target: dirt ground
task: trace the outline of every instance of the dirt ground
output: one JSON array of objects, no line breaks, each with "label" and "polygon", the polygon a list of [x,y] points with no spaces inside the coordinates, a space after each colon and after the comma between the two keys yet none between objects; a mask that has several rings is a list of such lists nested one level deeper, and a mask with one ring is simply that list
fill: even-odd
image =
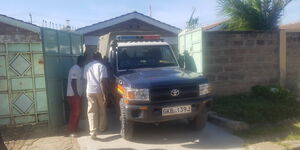
[{"label": "dirt ground", "polygon": [[8,149],[9,150],[79,150],[78,144],[75,144],[78,142],[73,138],[68,136],[67,132],[66,127],[63,128],[59,130],[49,130],[46,123],[41,125],[30,125],[19,127],[10,128],[8,127],[2,128],[0,129],[3,137],[4,142]]}]

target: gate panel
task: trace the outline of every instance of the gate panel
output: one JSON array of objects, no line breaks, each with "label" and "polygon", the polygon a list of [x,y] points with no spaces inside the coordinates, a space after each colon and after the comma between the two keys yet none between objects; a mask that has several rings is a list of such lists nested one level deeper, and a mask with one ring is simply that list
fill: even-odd
[{"label": "gate panel", "polygon": [[[65,111],[66,85],[69,70],[71,66],[75,63],[74,59],[78,56],[82,54],[82,36],[77,34],[68,32],[55,30],[46,28],[42,28],[42,33],[44,49],[45,65],[46,83],[48,103],[49,115],[49,124],[51,128],[56,128],[62,125],[66,122]],[[43,109],[43,106],[38,106],[38,109]]]},{"label": "gate panel", "polygon": [[[44,71],[43,64],[44,66],[43,60],[44,62],[43,55],[41,49],[41,43],[0,43],[0,125],[15,125],[33,123],[38,123],[47,121],[49,119],[39,119],[39,116],[42,115],[47,116],[48,112],[47,105],[46,90],[42,83],[45,83]],[[43,107],[42,111],[38,111],[38,105],[44,106]]]},{"label": "gate panel", "polygon": [[10,114],[9,107],[6,107],[10,105],[9,104],[8,94],[0,94],[0,116],[6,116]]},{"label": "gate panel", "polygon": [[182,55],[184,52],[184,51],[188,51],[190,56],[192,56],[195,62],[196,68],[197,68],[197,72],[201,73],[203,72],[203,68],[202,47],[202,33],[201,29],[194,29],[196,30],[188,31],[183,31],[183,32],[179,34],[179,51]]}]

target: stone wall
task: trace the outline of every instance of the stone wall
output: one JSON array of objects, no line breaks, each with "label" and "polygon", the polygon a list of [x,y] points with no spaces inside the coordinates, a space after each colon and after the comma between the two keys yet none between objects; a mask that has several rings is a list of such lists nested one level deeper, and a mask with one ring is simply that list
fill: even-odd
[{"label": "stone wall", "polygon": [[218,31],[214,32],[204,32],[203,37],[203,60],[204,74],[212,84],[214,95],[227,95],[247,91],[254,85],[264,85],[279,84],[279,57],[278,53],[279,47],[279,33],[277,32],[223,32]]},{"label": "stone wall", "polygon": [[29,31],[13,26],[7,24],[1,23],[0,24],[0,43],[16,43],[21,42],[19,43],[37,42],[41,42],[41,39],[39,34]]},{"label": "stone wall", "polygon": [[287,47],[286,51],[287,53],[287,59],[286,81],[286,86],[291,89],[300,97],[300,94],[298,94],[300,91],[300,32],[287,32],[286,39],[288,40],[286,41]]}]

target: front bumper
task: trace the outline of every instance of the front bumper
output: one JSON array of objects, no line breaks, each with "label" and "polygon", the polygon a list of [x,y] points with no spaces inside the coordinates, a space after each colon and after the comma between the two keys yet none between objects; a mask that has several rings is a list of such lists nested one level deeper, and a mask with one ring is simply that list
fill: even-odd
[{"label": "front bumper", "polygon": [[[121,102],[120,104],[124,109],[126,116],[127,119],[131,121],[137,122],[152,123],[161,122],[180,119],[187,118],[192,118],[202,110],[200,109],[206,109],[206,108],[202,106],[205,106],[211,102],[212,98],[210,97],[204,97],[200,98],[186,99],[183,100],[171,102],[166,102],[151,104],[125,104]],[[181,106],[183,105],[191,105],[192,110],[191,113],[182,114],[167,116],[162,116],[162,108],[167,107]]]}]

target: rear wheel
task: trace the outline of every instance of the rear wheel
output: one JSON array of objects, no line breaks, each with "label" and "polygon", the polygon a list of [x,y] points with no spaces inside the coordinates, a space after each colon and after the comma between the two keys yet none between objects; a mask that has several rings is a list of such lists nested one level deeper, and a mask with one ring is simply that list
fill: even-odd
[{"label": "rear wheel", "polygon": [[205,105],[206,104],[203,104],[199,107],[201,107],[201,111],[192,119],[190,120],[190,124],[192,125],[194,129],[199,130],[203,129],[205,127],[207,119],[208,114],[207,113],[207,109]]},{"label": "rear wheel", "polygon": [[121,107],[121,117],[120,115],[121,123],[121,137],[127,140],[128,140],[132,139],[133,135],[134,127],[134,123],[131,121],[127,120],[125,111],[123,107]]}]

